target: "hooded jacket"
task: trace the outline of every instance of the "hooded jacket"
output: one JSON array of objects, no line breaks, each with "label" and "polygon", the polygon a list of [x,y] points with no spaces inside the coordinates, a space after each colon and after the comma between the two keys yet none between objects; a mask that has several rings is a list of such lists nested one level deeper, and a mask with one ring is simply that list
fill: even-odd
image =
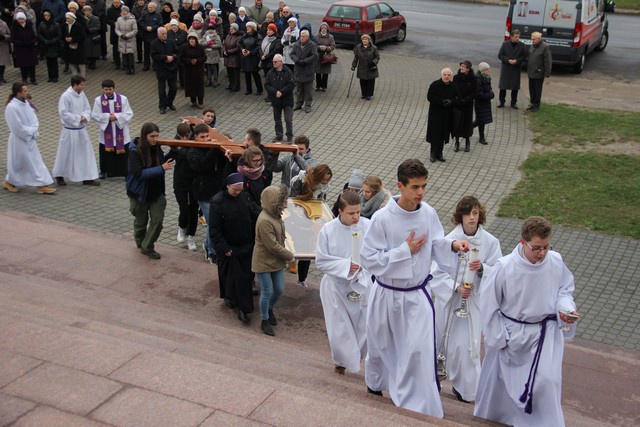
[{"label": "hooded jacket", "polygon": [[287,197],[288,189],[285,185],[279,186],[269,186],[262,193],[261,197],[262,211],[258,217],[256,225],[256,231],[255,244],[252,259],[252,269],[253,273],[274,272],[285,269],[287,261],[293,260],[294,256],[284,245],[285,239],[285,227],[282,218],[282,213]]}]

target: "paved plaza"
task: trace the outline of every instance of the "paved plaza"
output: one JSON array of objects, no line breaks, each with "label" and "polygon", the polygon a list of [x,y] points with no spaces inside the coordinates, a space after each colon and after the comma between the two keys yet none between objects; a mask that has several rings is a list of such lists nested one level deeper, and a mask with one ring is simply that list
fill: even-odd
[{"label": "paved plaza", "polygon": [[[380,72],[374,100],[360,100],[358,82],[354,79],[351,96],[346,98],[350,80],[351,52],[338,49],[339,61],[329,79],[329,89],[327,93],[314,92],[313,111],[309,114],[299,111],[294,113],[294,133],[309,135],[315,159],[330,165],[334,173],[330,198],[331,204],[354,168],[364,169],[366,175],[378,175],[394,193],[396,166],[406,158],[416,157],[425,161],[430,173],[426,199],[437,210],[446,229],[451,230],[450,216],[456,202],[463,195],[474,194],[485,203],[489,212],[488,229],[501,240],[503,253],[508,253],[517,242],[521,221],[494,216],[501,202],[522,176],[517,168],[527,158],[532,146],[525,110],[494,109],[494,123],[487,127],[488,146],[480,146],[473,137],[471,153],[453,153],[451,143],[445,149],[446,163],[428,163],[428,145],[424,140],[428,107],[427,90],[429,83],[438,78],[440,69],[454,64],[396,55],[387,49],[381,51]],[[583,317],[578,328],[578,338],[640,351],[640,335],[636,329],[640,322],[638,285],[640,281],[640,250],[639,241],[558,227],[553,242],[576,277],[576,300]],[[105,180],[96,188],[73,184],[59,189],[55,196],[37,195],[33,189],[26,189],[17,194],[0,192],[0,207],[130,237],[132,221],[122,178]],[[90,102],[101,93],[100,82],[108,77],[116,81],[116,90],[128,96],[134,112],[132,135],[137,135],[143,123],[150,121],[159,124],[162,137],[172,137],[181,117],[199,113],[180,90],[175,103],[179,111],[159,115],[154,72],[138,72],[132,77],[115,70],[108,60],[98,62],[98,70],[89,71],[86,92]],[[240,141],[248,127],[261,129],[265,142],[274,137],[271,107],[260,97],[227,92],[222,84],[219,88],[206,88],[205,104],[216,108],[218,130]],[[46,83],[44,64],[37,69],[40,85],[28,87],[39,110],[40,130],[39,146],[46,165],[53,167],[61,126],[57,111],[57,101],[68,85],[69,75],[62,74],[60,83]],[[160,242],[176,246],[177,206],[171,192],[172,175],[167,180],[168,204]],[[5,177],[7,129],[4,119],[0,125],[0,174]],[[7,69],[6,78],[11,82],[19,79],[19,69]],[[93,123],[88,127],[97,152],[97,127]],[[319,286],[319,274],[312,270],[312,287]],[[203,242],[205,229],[198,228],[197,243]],[[10,85],[2,85],[3,98],[8,94]],[[494,70],[494,90],[497,90],[498,72]],[[190,256],[202,258],[202,249]],[[277,174],[273,182],[280,182]]]}]

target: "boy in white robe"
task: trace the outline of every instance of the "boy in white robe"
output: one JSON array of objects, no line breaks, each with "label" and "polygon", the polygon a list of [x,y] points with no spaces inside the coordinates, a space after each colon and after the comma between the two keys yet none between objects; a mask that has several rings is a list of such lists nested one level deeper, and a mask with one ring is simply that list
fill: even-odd
[{"label": "boy in white robe", "polygon": [[[482,278],[502,255],[499,241],[482,227],[486,220],[486,209],[475,196],[465,196],[457,204],[452,220],[456,227],[447,235],[448,239],[469,240],[471,251],[477,250],[477,258],[468,262],[465,275],[465,263],[461,261],[457,273],[452,275],[440,270],[435,262],[431,265],[433,278],[430,284],[435,300],[438,352],[445,356],[446,372],[452,384],[452,390],[457,399],[467,403],[474,401],[480,373],[480,341],[481,337],[479,295],[482,290]],[[457,317],[454,311],[462,306],[462,299],[465,297],[468,317]],[[472,289],[462,286],[467,280],[474,285]]]},{"label": "boy in white robe", "polygon": [[53,170],[53,174],[59,186],[66,186],[65,177],[74,182],[82,181],[84,185],[98,186],[98,172],[93,147],[86,127],[90,119],[91,109],[87,98],[84,92],[86,78],[75,74],[71,79],[71,85],[62,95],[59,101],[59,112],[63,128],[60,135],[59,144]]},{"label": "boy in white robe", "polygon": [[36,186],[38,194],[54,194],[56,190],[47,186],[53,183],[53,179],[42,159],[36,140],[39,135],[39,124],[35,108],[29,101],[28,87],[22,82],[12,84],[12,92],[6,105],[5,118],[10,132],[7,150],[7,174],[3,186],[7,190],[14,193],[20,192],[18,186]]},{"label": "boy in white robe", "polygon": [[551,224],[543,217],[531,217],[523,222],[520,242],[511,254],[499,259],[486,277],[480,297],[481,314],[486,353],[481,372],[474,415],[515,426],[565,426],[561,404],[562,363],[565,338],[572,338],[575,334],[575,321],[578,316],[573,298],[574,284],[573,276],[563,262],[560,254],[551,250]]},{"label": "boy in white robe", "polygon": [[415,158],[403,162],[398,169],[398,188],[401,196],[392,198],[384,208],[375,213],[364,239],[361,254],[362,267],[377,277],[369,295],[367,318],[367,340],[368,352],[365,364],[365,379],[369,392],[381,395],[381,390],[388,389],[392,400],[398,406],[418,412],[442,418],[444,414],[439,394],[439,384],[436,371],[436,358],[435,315],[432,301],[427,288],[432,258],[436,260],[442,270],[451,271],[455,268],[456,258],[454,251],[468,251],[468,241],[456,241],[444,237],[443,228],[434,209],[423,201],[428,173],[423,163]]},{"label": "boy in white robe", "polygon": [[99,146],[100,180],[109,177],[126,177],[128,172],[128,152],[130,137],[129,124],[133,117],[133,112],[126,96],[115,92],[115,84],[113,80],[107,79],[102,82],[103,94],[95,98],[91,116],[92,120],[99,126]]},{"label": "boy in white robe", "polygon": [[338,198],[338,217],[324,225],[318,236],[316,252],[316,266],[324,275],[321,282],[320,293],[329,342],[336,373],[344,375],[345,369],[351,372],[358,372],[362,361],[366,355],[366,320],[367,294],[371,281],[371,275],[360,266],[360,250],[362,239],[369,226],[369,220],[360,216],[360,196],[353,192],[345,192]]}]

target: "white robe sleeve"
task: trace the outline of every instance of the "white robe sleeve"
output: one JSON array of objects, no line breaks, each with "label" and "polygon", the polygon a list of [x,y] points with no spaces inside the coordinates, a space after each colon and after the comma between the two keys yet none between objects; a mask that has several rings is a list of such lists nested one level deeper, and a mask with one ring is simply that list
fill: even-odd
[{"label": "white robe sleeve", "polygon": [[[563,311],[567,311],[572,312],[576,310],[576,306],[573,297],[573,293],[575,288],[574,277],[561,259],[562,271],[559,280],[560,285],[559,286],[556,303],[556,309],[558,312]],[[565,339],[571,339],[575,336],[576,328],[576,323],[574,322],[573,324],[564,324],[570,327],[569,331],[564,332]],[[562,323],[558,316],[558,323]]]},{"label": "white robe sleeve", "polygon": [[87,120],[86,124],[88,124],[91,119],[91,108],[88,100],[85,94],[83,93],[81,94],[82,104],[82,116],[84,116]]},{"label": "white robe sleeve", "polygon": [[76,128],[81,127],[81,114],[77,114],[73,112],[73,107],[74,101],[68,92],[61,96],[59,103],[59,114],[62,122],[64,126]]},{"label": "white robe sleeve", "polygon": [[109,124],[109,119],[110,113],[103,113],[101,103],[101,97],[97,97],[94,102],[93,109],[91,113],[91,117],[98,126],[101,131],[104,132]]},{"label": "white robe sleeve", "polygon": [[33,123],[27,123],[22,119],[23,117],[18,108],[5,108],[5,116],[10,132],[20,139],[28,141],[35,139],[39,136],[39,125],[37,121]]},{"label": "white robe sleeve", "polygon": [[118,113],[115,113],[116,119],[116,125],[121,129],[129,125],[133,117],[133,112],[128,101],[128,98],[121,96],[122,102],[122,112]]},{"label": "white robe sleeve", "polygon": [[349,275],[351,260],[350,258],[344,258],[330,254],[327,231],[329,223],[322,228],[319,234],[316,249],[316,266],[321,272],[341,279],[349,280],[353,278],[356,274]]},{"label": "white robe sleeve", "polygon": [[506,283],[504,276],[504,265],[499,262],[494,265],[489,274],[483,278],[483,289],[479,297],[480,302],[482,325],[482,331],[485,338],[485,345],[488,350],[498,350],[506,347],[509,337],[502,318],[499,313],[500,306],[503,298],[503,287]]}]

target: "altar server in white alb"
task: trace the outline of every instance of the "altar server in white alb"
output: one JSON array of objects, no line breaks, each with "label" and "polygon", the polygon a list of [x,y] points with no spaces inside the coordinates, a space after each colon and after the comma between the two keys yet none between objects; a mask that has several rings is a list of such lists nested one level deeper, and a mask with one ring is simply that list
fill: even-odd
[{"label": "altar server in white alb", "polygon": [[91,116],[91,109],[87,98],[84,93],[85,78],[75,74],[71,79],[71,85],[60,97],[58,109],[63,127],[61,131],[58,148],[53,170],[53,174],[59,186],[66,186],[65,177],[74,182],[81,182],[85,185],[98,186],[98,172],[93,147],[87,129],[87,125]]},{"label": "altar server in white alb", "polygon": [[481,372],[474,415],[514,426],[565,426],[561,404],[562,364],[565,338],[572,338],[575,334],[575,321],[579,317],[573,298],[574,278],[564,263],[560,254],[551,250],[551,224],[543,217],[531,217],[523,222],[520,242],[511,254],[499,259],[484,280],[480,301],[482,324],[486,353]]},{"label": "altar server in white alb", "polygon": [[361,361],[366,357],[366,318],[367,296],[371,283],[371,274],[361,267],[360,252],[363,237],[369,226],[369,220],[360,216],[361,204],[359,195],[354,192],[343,192],[338,199],[338,217],[323,226],[318,237],[316,253],[316,266],[324,274],[320,288],[320,294],[335,373],[344,374],[346,370],[354,373],[360,371]]},{"label": "altar server in white alb", "polygon": [[90,118],[99,126],[99,148],[100,180],[109,177],[126,177],[128,172],[128,154],[130,137],[129,124],[134,116],[127,97],[115,91],[115,84],[113,80],[107,79],[102,82],[103,94],[95,99]]},{"label": "altar server in white alb", "polygon": [[48,186],[53,183],[53,179],[42,159],[36,140],[39,135],[39,124],[35,108],[29,101],[28,88],[24,82],[13,83],[11,93],[8,98],[5,111],[5,118],[10,132],[7,149],[7,174],[3,186],[7,190],[13,193],[19,192],[19,186],[32,186],[37,187],[37,194],[53,194],[56,190]]},{"label": "altar server in white alb", "polygon": [[[438,352],[445,356],[446,371],[452,384],[452,391],[458,400],[468,403],[474,401],[481,367],[480,354],[481,326],[480,310],[478,300],[482,287],[482,278],[502,255],[499,240],[483,229],[483,225],[486,221],[486,209],[475,196],[465,196],[457,204],[452,220],[456,227],[447,236],[448,238],[469,241],[470,250],[467,254],[468,262],[460,261],[457,273],[451,275],[439,269],[437,263],[432,263],[432,272],[433,278],[430,284],[435,300]],[[462,307],[463,299],[466,299],[467,317],[460,317],[454,312]]]},{"label": "altar server in white alb", "polygon": [[398,168],[398,188],[401,195],[393,198],[373,216],[369,229],[365,236],[361,252],[362,267],[377,277],[369,295],[367,318],[367,340],[368,352],[365,364],[365,380],[370,393],[382,395],[382,390],[387,389],[395,405],[418,412],[442,418],[444,414],[439,394],[440,387],[436,371],[435,311],[428,288],[431,262],[434,258],[444,271],[451,272],[455,269],[457,257],[455,251],[468,251],[468,242],[445,238],[443,228],[434,209],[423,201],[428,173],[423,163],[415,158],[404,161]]}]

